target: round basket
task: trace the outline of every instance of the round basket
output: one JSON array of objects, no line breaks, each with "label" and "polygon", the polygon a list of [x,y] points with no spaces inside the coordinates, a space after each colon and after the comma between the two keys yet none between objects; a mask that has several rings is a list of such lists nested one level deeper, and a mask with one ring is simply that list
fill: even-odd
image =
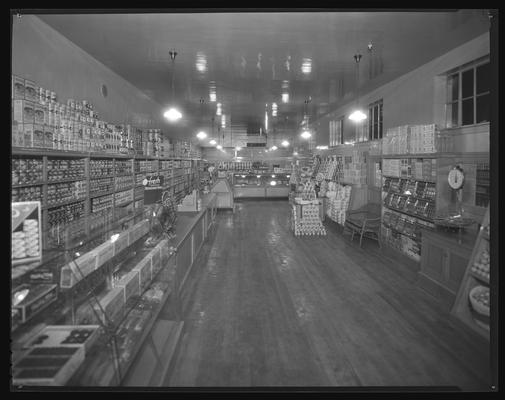
[{"label": "round basket", "polygon": [[469,293],[469,299],[473,309],[479,314],[480,314],[484,316],[489,317],[490,313],[490,308],[477,301],[474,297],[485,291],[489,291],[490,290],[486,287],[482,286],[475,286]]}]

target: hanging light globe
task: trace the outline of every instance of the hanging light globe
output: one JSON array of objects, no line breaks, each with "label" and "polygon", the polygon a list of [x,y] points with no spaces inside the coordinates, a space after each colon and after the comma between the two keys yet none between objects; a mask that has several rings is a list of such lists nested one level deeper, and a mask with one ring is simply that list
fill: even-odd
[{"label": "hanging light globe", "polygon": [[301,137],[304,139],[308,139],[312,136],[310,132],[308,131],[304,131],[301,133]]},{"label": "hanging light globe", "polygon": [[348,117],[349,119],[355,122],[360,122],[366,119],[367,117],[367,115],[360,110],[356,110]]},{"label": "hanging light globe", "polygon": [[202,140],[206,138],[207,136],[207,134],[203,131],[199,131],[201,132],[198,132],[196,136],[197,136],[198,139]]},{"label": "hanging light globe", "polygon": [[175,108],[170,108],[170,109],[166,111],[163,115],[165,118],[171,122],[175,122],[182,118],[182,114]]}]

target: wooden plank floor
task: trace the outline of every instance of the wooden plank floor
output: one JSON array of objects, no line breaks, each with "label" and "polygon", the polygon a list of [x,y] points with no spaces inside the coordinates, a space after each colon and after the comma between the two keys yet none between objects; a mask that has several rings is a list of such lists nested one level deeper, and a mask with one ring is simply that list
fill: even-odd
[{"label": "wooden plank floor", "polygon": [[361,250],[357,239],[353,242],[331,223],[327,236],[311,237],[295,237],[289,229],[289,204],[283,201],[253,201],[237,203],[235,213],[223,212],[218,214],[215,232],[202,248],[183,294],[184,333],[173,366],[165,378],[164,386],[457,386],[464,390],[489,390],[489,362],[488,347],[449,318],[434,298],[415,287],[414,282],[394,271],[401,267],[382,255],[375,242],[365,241]]}]

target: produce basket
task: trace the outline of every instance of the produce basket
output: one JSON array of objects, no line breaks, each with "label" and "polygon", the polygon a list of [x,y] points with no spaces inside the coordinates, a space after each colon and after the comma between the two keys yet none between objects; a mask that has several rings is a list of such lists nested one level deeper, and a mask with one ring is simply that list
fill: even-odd
[{"label": "produce basket", "polygon": [[489,320],[490,310],[489,306],[476,299],[479,297],[485,296],[487,291],[487,296],[489,296],[489,288],[482,286],[475,286],[469,293],[469,300],[471,305],[473,320],[480,326],[486,329],[489,329]]}]

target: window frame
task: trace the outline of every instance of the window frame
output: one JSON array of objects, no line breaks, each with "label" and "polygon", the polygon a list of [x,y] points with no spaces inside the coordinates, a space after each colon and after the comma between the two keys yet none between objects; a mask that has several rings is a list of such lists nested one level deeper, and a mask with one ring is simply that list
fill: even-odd
[{"label": "window frame", "polygon": [[[446,75],[445,93],[444,112],[445,128],[457,128],[466,127],[483,123],[487,123],[490,121],[477,122],[477,99],[486,95],[490,96],[491,90],[491,84],[488,91],[480,93],[477,93],[477,68],[490,63],[490,59],[489,56],[485,56],[447,72]],[[463,74],[469,70],[473,70],[473,88],[472,95],[463,98]],[[468,124],[463,124],[463,101],[473,99],[473,113],[472,122]],[[452,94],[449,88],[449,79],[455,75],[458,75],[458,90],[457,99],[451,98]],[[452,118],[449,124],[448,117],[449,107],[452,107],[457,102],[457,111],[458,115],[456,124],[452,125]]]},{"label": "window frame", "polygon": [[339,145],[344,143],[343,138],[343,132],[345,115],[335,120],[329,120],[329,147],[335,147]]},{"label": "window frame", "polygon": [[[370,141],[375,140],[379,140],[383,138],[383,99],[380,99],[368,105],[368,140]],[[374,121],[376,115],[378,115],[376,124]]]}]

